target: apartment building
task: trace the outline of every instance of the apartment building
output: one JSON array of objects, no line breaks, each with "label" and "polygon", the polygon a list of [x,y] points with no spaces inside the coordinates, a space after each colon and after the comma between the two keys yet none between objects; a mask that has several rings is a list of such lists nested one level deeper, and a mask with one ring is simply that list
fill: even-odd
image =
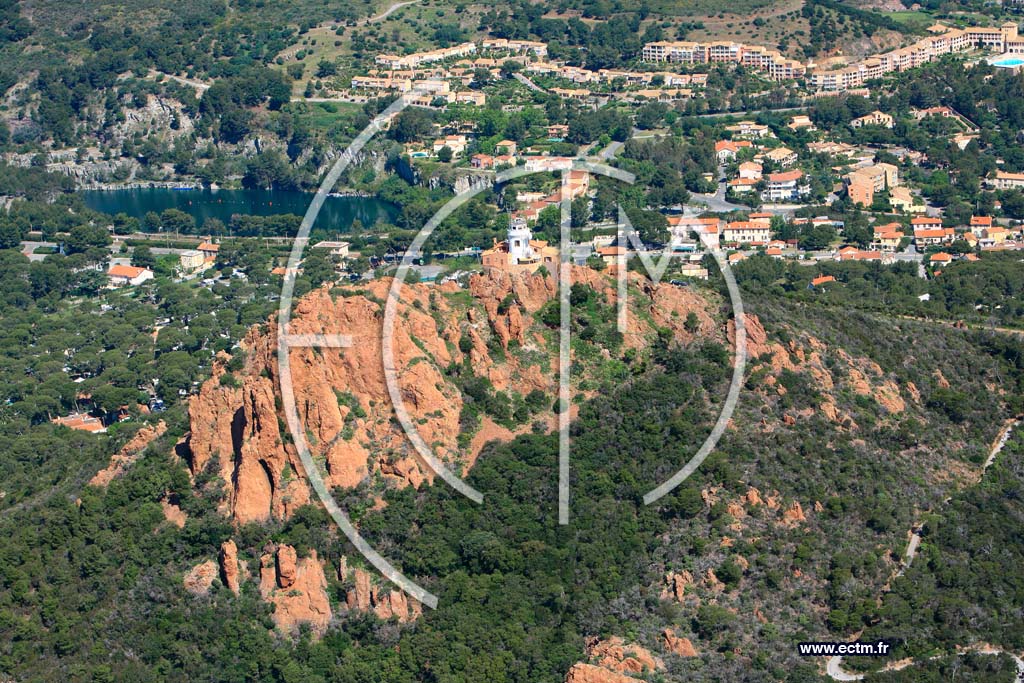
[{"label": "apartment building", "polygon": [[529,53],[539,57],[547,57],[547,46],[544,42],[525,40],[515,40],[496,38],[491,39],[486,39],[481,42],[481,49],[493,51],[504,51],[518,53]]},{"label": "apartment building", "polygon": [[943,55],[973,49],[986,49],[1002,52],[1024,52],[1024,42],[1018,37],[1018,28],[1016,22],[1006,22],[997,28],[981,27],[971,27],[964,29],[955,29],[939,25],[932,27],[937,35],[928,36],[911,45],[874,56],[841,69],[829,71],[817,70],[810,74],[811,84],[819,90],[828,91],[840,91],[862,86],[866,81],[881,77],[887,73],[903,71],[923,65]]},{"label": "apartment building", "polygon": [[787,58],[777,51],[760,45],[750,45],[728,41],[717,41],[705,43],[685,41],[659,41],[646,44],[641,53],[641,60],[651,62],[688,63],[733,63],[745,65],[765,73],[773,80],[784,80],[800,78],[806,75],[806,66],[798,61]]},{"label": "apartment building", "polygon": [[1013,173],[1001,171],[997,171],[994,179],[988,183],[993,189],[1002,190],[1017,189],[1024,188],[1024,174],[1020,173]]},{"label": "apartment building", "polygon": [[788,172],[769,174],[767,178],[767,186],[762,195],[762,199],[770,202],[795,201],[808,191],[803,172],[799,170],[794,170]]},{"label": "apartment building", "polygon": [[414,69],[423,64],[470,55],[476,52],[477,48],[475,43],[467,42],[459,45],[401,56],[388,54],[377,55],[375,62],[388,69]]},{"label": "apartment building", "polygon": [[771,229],[769,225],[759,221],[733,221],[726,224],[722,231],[722,242],[729,244],[745,244],[758,245],[765,244],[771,240]]}]

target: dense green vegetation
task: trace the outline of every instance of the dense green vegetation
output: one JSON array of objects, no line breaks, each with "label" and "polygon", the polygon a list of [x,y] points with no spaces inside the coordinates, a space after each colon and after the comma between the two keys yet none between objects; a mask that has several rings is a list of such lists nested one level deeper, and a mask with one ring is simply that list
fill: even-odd
[{"label": "dense green vegetation", "polygon": [[[667,679],[810,680],[816,666],[795,657],[795,641],[844,635],[858,624],[877,620],[874,596],[889,567],[881,547],[899,551],[913,508],[937,503],[953,483],[921,474],[947,459],[977,463],[1003,409],[999,397],[982,390],[985,381],[1013,388],[1019,344],[911,322],[888,322],[886,340],[870,332],[865,318],[813,306],[797,310],[761,295],[754,306],[775,338],[803,343],[810,333],[826,344],[828,365],[839,361],[839,350],[872,358],[901,381],[915,381],[925,398],[921,406],[892,419],[876,403],[836,390],[838,404],[862,427],[842,432],[818,416],[767,433],[755,427],[762,416],[817,407],[822,392],[800,371],[780,374],[786,395],[766,391],[764,359],[754,359],[737,422],[751,427],[727,434],[716,454],[678,491],[654,507],[642,506],[639,496],[697,446],[710,423],[729,371],[729,356],[716,344],[662,345],[648,362],[631,359],[598,333],[593,341],[620,354],[632,379],[609,384],[582,408],[574,425],[572,525],[556,525],[556,436],[535,433],[486,449],[469,476],[473,486],[488,491],[487,504],[478,507],[441,486],[387,492],[387,508],[362,516],[362,530],[405,569],[442,597],[441,606],[407,629],[356,614],[345,617],[320,641],[281,639],[268,632],[268,609],[249,580],[238,599],[217,584],[207,599],[186,594],[180,572],[215,553],[220,542],[232,536],[246,559],[258,557],[266,540],[283,540],[335,563],[340,554],[355,557],[321,511],[307,507],[286,523],[234,529],[214,511],[216,499],[200,494],[206,479],[190,482],[181,464],[166,456],[186,428],[179,405],[162,414],[170,428],[126,474],[105,490],[81,489],[81,483],[132,430],[130,424],[97,439],[21,422],[4,452],[37,454],[9,472],[22,483],[17,505],[0,509],[0,531],[10,539],[0,554],[0,671],[39,680],[482,681],[560,681],[571,664],[580,659],[585,635],[619,633],[657,650],[657,634],[667,625],[692,638],[703,656],[692,661],[669,657]],[[740,495],[751,485],[786,500],[821,501],[825,509],[794,530],[751,516],[738,534],[724,503],[705,504],[700,491],[715,486],[726,496]],[[731,592],[697,611],[658,602],[662,572],[666,569],[714,570]],[[940,402],[948,400],[930,374],[937,366],[970,401],[959,415],[947,415]],[[575,293],[583,327],[600,327],[609,315],[592,290]],[[164,523],[158,504],[169,492],[190,516],[183,530]],[[468,383],[464,390],[500,419],[505,408]],[[807,601],[828,600],[829,618],[803,618]],[[981,681],[1000,661],[967,662]],[[792,580],[793,569],[823,582],[822,589]],[[338,598],[347,587],[331,577],[330,594]],[[765,626],[752,617],[755,606],[772,621]],[[967,442],[971,448],[953,454],[946,445]],[[889,454],[910,448],[917,454],[892,460]],[[734,647],[758,656],[732,657]]]},{"label": "dense green vegetation", "polygon": [[[839,308],[855,308],[883,313],[949,320],[964,320],[979,324],[1018,327],[1022,317],[1021,296],[1024,278],[1017,255],[1009,253],[986,253],[985,258],[975,262],[958,262],[944,269],[941,275],[927,280],[918,277],[917,263],[898,263],[892,264],[845,262],[821,262],[812,268],[792,261],[782,261],[763,256],[755,256],[735,266],[736,277],[749,291],[781,294],[792,300],[805,303],[814,302]],[[815,289],[810,288],[810,280],[821,274],[834,276],[838,281]]]},{"label": "dense green vegetation", "polygon": [[958,648],[985,643],[1017,653],[1024,647],[1024,620],[1021,616],[1024,588],[1019,568],[1024,561],[1019,540],[1024,529],[1024,506],[1020,497],[1024,483],[1023,442],[1019,434],[1014,435],[980,482],[955,496],[947,505],[925,518],[921,550],[909,571],[894,582],[893,590],[884,597],[879,623],[862,636],[867,639],[883,634],[894,642],[893,660],[905,657],[924,658],[937,652],[950,653]]}]

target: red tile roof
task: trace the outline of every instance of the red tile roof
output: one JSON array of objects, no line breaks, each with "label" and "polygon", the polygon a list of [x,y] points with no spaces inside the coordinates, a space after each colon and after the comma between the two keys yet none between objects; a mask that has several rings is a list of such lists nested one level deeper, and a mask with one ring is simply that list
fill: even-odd
[{"label": "red tile roof", "polygon": [[147,269],[139,267],[123,265],[114,265],[108,270],[107,275],[113,277],[122,277],[130,279],[134,279],[146,271]]}]

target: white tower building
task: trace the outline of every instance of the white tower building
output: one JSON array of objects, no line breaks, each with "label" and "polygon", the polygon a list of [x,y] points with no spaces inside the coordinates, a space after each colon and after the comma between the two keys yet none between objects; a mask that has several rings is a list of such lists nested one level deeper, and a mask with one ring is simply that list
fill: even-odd
[{"label": "white tower building", "polygon": [[534,260],[536,257],[530,243],[533,237],[532,233],[524,219],[520,218],[515,218],[510,221],[507,237],[508,252],[511,263],[528,262]]}]

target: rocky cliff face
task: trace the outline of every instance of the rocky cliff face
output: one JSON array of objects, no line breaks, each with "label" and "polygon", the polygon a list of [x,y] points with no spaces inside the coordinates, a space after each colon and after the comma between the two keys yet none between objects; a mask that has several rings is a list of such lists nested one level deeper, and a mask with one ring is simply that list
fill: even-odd
[{"label": "rocky cliff face", "polygon": [[105,487],[114,479],[122,475],[149,444],[163,434],[166,430],[166,425],[162,420],[153,426],[146,425],[140,428],[132,438],[113,456],[107,467],[97,473],[88,483],[92,486],[98,486]]},{"label": "rocky cliff face", "polygon": [[[557,284],[551,276],[494,274],[472,276],[468,292],[451,283],[439,286],[414,284],[404,287],[393,334],[394,357],[401,393],[411,419],[436,455],[458,471],[471,465],[484,442],[468,439],[471,449],[460,445],[460,416],[465,398],[445,370],[466,363],[478,377],[485,377],[496,391],[513,391],[523,396],[535,389],[553,396],[556,379],[550,367],[552,336],[533,316],[557,294]],[[355,344],[347,349],[293,349],[290,366],[297,408],[311,452],[322,464],[328,486],[347,488],[374,482],[393,487],[415,486],[432,480],[433,472],[419,461],[394,417],[382,364],[383,304],[392,283],[385,278],[337,296],[321,288],[297,302],[291,325],[292,334],[352,335]],[[244,342],[248,363],[235,382],[221,382],[222,366],[190,402],[191,431],[185,442],[193,475],[214,466],[225,488],[224,512],[240,523],[285,518],[311,498],[280,404],[276,320],[252,330]],[[633,281],[643,292],[631,304],[626,346],[642,349],[655,335],[655,326],[672,328],[684,340],[696,334],[724,337],[707,300],[675,286],[650,286]],[[614,305],[614,281],[608,276],[583,268],[574,270],[574,280],[590,285]],[[700,329],[693,334],[682,327],[688,313],[696,313]]]},{"label": "rocky cliff face", "polygon": [[[407,285],[402,292],[392,338],[400,391],[409,415],[435,454],[460,473],[472,465],[487,440],[511,438],[518,432],[485,416],[471,434],[459,434],[468,427],[461,419],[466,398],[451,367],[487,380],[494,391],[522,397],[535,390],[546,394],[545,405],[551,405],[558,379],[550,360],[556,357],[557,333],[536,319],[539,311],[557,295],[557,283],[551,276],[494,274],[472,276],[467,290],[454,285]],[[290,351],[291,381],[304,437],[329,487],[419,487],[434,475],[419,461],[398,424],[385,381],[382,358],[384,304],[392,281],[379,279],[360,288],[318,289],[296,303],[290,330],[293,334],[351,335],[354,345],[343,349],[294,349]],[[193,475],[205,472],[217,475],[208,493],[221,494],[222,512],[239,524],[285,519],[312,498],[280,401],[281,376],[277,361],[277,319],[251,330],[243,344],[247,359],[243,370],[226,379],[225,358],[218,359],[212,376],[189,403],[190,431],[181,445]],[[624,347],[645,351],[665,327],[685,342],[699,335],[725,341],[725,326],[711,314],[717,305],[690,291],[672,286],[652,286],[634,275]],[[313,556],[297,560],[293,548],[283,545],[265,550],[260,558],[259,587],[262,597],[275,605],[274,620],[283,632],[305,622],[321,633],[332,618],[322,563]],[[420,616],[422,606],[360,568],[349,568],[343,558],[337,578],[348,586],[341,610],[371,611],[384,620],[411,621]],[[659,665],[647,652],[612,642],[601,644],[592,656],[617,671],[648,671]],[[221,547],[218,568],[205,567],[199,584],[218,575],[231,592],[239,593],[246,571],[231,540]],[[609,276],[587,269],[574,269],[574,281],[591,286],[607,306],[615,306],[615,282]],[[685,329],[689,313],[695,314],[699,326]],[[535,419],[553,422],[549,409]]]},{"label": "rocky cliff face", "polygon": [[309,624],[315,634],[322,634],[329,624],[332,614],[326,589],[327,583],[322,566],[313,550],[308,558],[297,559],[295,549],[286,545],[281,545],[269,550],[260,559],[260,592],[263,598],[274,605],[273,620],[277,627],[284,632],[292,632],[299,624]]}]

